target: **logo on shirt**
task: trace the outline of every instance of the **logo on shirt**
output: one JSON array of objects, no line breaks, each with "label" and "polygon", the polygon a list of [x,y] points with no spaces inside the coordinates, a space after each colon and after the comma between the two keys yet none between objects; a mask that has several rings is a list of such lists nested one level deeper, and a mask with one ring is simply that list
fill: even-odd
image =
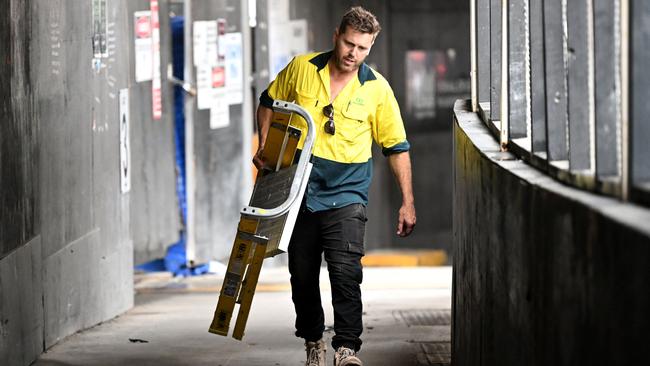
[{"label": "logo on shirt", "polygon": [[362,106],[365,105],[365,100],[359,97],[355,97],[357,98],[352,99],[351,103]]}]

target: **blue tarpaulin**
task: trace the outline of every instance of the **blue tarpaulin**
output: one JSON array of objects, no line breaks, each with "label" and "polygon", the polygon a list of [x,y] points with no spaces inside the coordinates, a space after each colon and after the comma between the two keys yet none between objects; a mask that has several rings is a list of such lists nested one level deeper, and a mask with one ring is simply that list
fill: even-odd
[{"label": "blue tarpaulin", "polygon": [[[180,86],[174,86],[174,95],[175,126],[174,131],[176,171],[176,190],[182,223],[182,228],[179,241],[169,247],[164,258],[154,260],[144,264],[136,266],[136,269],[147,272],[164,271],[172,272],[176,276],[189,276],[202,274],[208,272],[208,264],[202,265],[191,268],[187,267],[186,246],[186,229],[187,216],[185,150],[185,124],[184,111],[185,93]],[[173,74],[176,79],[184,80],[184,17],[180,16],[171,17],[173,68]]]}]

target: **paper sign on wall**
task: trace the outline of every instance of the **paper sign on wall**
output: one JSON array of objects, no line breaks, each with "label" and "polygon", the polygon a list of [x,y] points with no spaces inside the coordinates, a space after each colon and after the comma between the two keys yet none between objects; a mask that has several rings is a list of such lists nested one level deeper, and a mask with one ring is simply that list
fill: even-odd
[{"label": "paper sign on wall", "polygon": [[222,89],[225,82],[225,72],[223,68],[218,66],[212,67],[197,67],[197,108],[200,110],[211,109],[218,95],[217,89]]},{"label": "paper sign on wall", "polygon": [[200,110],[207,109],[211,109],[215,98],[215,88],[219,85],[225,83],[225,75],[221,71],[217,69],[218,61],[218,40],[217,21],[196,21],[193,25],[193,51],[194,63],[197,68],[196,78],[197,80],[197,108]]},{"label": "paper sign on wall", "polygon": [[92,64],[93,70],[98,74],[104,66],[105,68],[104,59],[108,58],[108,36],[107,21],[106,0],[92,0],[92,22],[93,32],[92,39],[93,55]]},{"label": "paper sign on wall", "polygon": [[135,81],[140,82],[152,80],[153,72],[152,28],[151,27],[151,11],[138,11],[134,13],[134,26],[135,58]]},{"label": "paper sign on wall", "polygon": [[219,46],[224,49],[225,57],[225,71],[227,83],[226,86],[228,90],[225,96],[229,105],[243,103],[243,80],[244,76],[243,69],[243,52],[242,33],[228,33],[223,36]]},{"label": "paper sign on wall", "polygon": [[226,33],[226,26],[227,24],[226,19],[221,18],[217,20],[217,30],[218,38],[217,42],[218,46],[217,48],[218,52],[218,64],[222,64],[224,62],[225,56],[224,37]]},{"label": "paper sign on wall", "polygon": [[217,21],[195,21],[193,24],[193,51],[194,65],[197,67],[201,67],[216,66],[218,61],[218,44]]},{"label": "paper sign on wall", "polygon": [[210,128],[213,129],[221,128],[229,126],[230,119],[229,110],[229,105],[226,96],[228,92],[222,88],[221,90],[217,91],[214,100],[214,102],[210,110]]},{"label": "paper sign on wall", "polygon": [[119,92],[119,116],[120,120],[119,124],[120,154],[120,174],[121,192],[126,193],[130,191],[131,183],[130,165],[131,161],[130,146],[130,130],[129,107],[129,93],[128,89],[121,89]]},{"label": "paper sign on wall", "polygon": [[93,0],[92,5],[93,31],[93,49],[94,57],[97,58],[108,57],[107,44],[107,21],[106,0]]},{"label": "paper sign on wall", "polygon": [[197,106],[199,110],[210,109],[210,127],[214,129],[229,126],[229,108],[230,104],[239,104],[243,102],[243,64],[242,33],[226,33],[226,19],[219,19],[215,21],[196,21],[193,25],[194,64],[196,68],[197,92]]}]

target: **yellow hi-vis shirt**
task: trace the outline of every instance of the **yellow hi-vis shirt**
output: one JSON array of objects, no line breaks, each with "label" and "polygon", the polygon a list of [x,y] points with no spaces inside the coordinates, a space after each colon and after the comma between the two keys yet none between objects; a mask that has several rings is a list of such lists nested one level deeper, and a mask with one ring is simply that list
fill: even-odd
[{"label": "yellow hi-vis shirt", "polygon": [[[381,75],[365,64],[360,65],[357,77],[352,79],[339,93],[335,99],[331,101],[329,68],[328,63],[333,51],[322,53],[314,53],[295,57],[278,75],[260,97],[260,103],[268,108],[272,107],[273,100],[294,101],[309,112],[316,125],[316,137],[312,159],[313,167],[306,193],[306,205],[310,211],[319,211],[342,207],[354,203],[367,204],[369,187],[372,176],[372,158],[371,149],[373,140],[381,147],[384,155],[408,151],[410,146],[407,140],[399,108],[390,85]],[[334,110],[335,134],[331,135],[324,131],[324,126],[328,119],[323,112],[323,108],[331,102]],[[292,124],[303,131],[299,147],[303,147],[306,127],[306,123],[300,118],[292,119]]]}]

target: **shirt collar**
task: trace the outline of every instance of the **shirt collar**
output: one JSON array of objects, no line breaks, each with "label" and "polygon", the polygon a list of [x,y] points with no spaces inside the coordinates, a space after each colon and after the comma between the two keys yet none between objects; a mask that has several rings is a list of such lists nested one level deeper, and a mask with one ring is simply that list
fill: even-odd
[{"label": "shirt collar", "polygon": [[[317,71],[321,71],[327,64],[329,60],[333,54],[333,51],[329,51],[318,54],[308,61],[317,67]],[[360,66],[358,72],[358,78],[361,85],[370,80],[376,80],[376,77],[371,68],[364,62]]]}]

